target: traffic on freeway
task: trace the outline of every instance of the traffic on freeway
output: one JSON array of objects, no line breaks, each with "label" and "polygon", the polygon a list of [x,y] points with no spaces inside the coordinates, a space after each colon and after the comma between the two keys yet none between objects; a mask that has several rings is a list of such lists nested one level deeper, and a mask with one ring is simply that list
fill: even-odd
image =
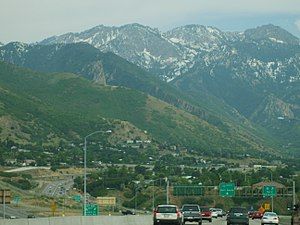
[{"label": "traffic on freeway", "polygon": [[55,197],[65,195],[67,191],[68,191],[72,188],[74,183],[72,179],[66,179],[68,180],[63,180],[57,181],[47,184],[47,185],[42,192],[43,194],[51,197]]}]

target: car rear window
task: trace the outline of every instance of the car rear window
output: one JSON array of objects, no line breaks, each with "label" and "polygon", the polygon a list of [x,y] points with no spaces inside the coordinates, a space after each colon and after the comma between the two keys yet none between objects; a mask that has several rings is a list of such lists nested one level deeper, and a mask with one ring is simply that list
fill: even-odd
[{"label": "car rear window", "polygon": [[199,211],[199,210],[198,206],[183,206],[182,210],[185,211]]},{"label": "car rear window", "polygon": [[201,207],[201,211],[210,211],[209,208]]},{"label": "car rear window", "polygon": [[176,213],[176,208],[174,207],[158,207],[157,212],[160,213]]},{"label": "car rear window", "polygon": [[230,209],[230,212],[233,213],[246,213],[247,215],[247,210],[244,208],[234,208]]},{"label": "car rear window", "polygon": [[263,215],[265,216],[277,216],[277,214],[272,212],[268,212]]}]

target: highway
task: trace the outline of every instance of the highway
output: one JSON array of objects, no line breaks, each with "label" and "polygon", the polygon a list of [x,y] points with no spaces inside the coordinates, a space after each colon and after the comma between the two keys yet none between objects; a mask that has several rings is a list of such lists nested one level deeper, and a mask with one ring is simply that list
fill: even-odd
[{"label": "highway", "polygon": [[[105,225],[153,225],[152,219],[152,215],[143,215],[139,216],[139,215],[134,216],[108,216],[82,217],[53,217],[45,218],[23,219],[14,219],[6,220],[0,219],[0,225],[25,225],[23,224],[30,225],[66,225],[70,224],[75,225],[100,225],[98,224]],[[226,217],[222,218],[214,219],[211,223],[207,221],[203,221],[203,225],[226,225]],[[260,225],[260,220],[250,220],[250,225]],[[290,224],[289,219],[287,216],[284,223],[280,223],[280,225],[286,225]],[[185,224],[198,224],[196,223],[187,223]]]},{"label": "highway", "polygon": [[47,185],[42,192],[43,195],[46,195],[52,197],[58,197],[66,194],[67,191],[71,189],[74,183],[72,179],[68,179],[66,180],[62,180],[53,182]]},{"label": "highway", "polygon": [[[6,205],[5,208],[5,212],[6,218],[14,217],[17,218],[27,218],[27,213],[22,211],[19,209],[14,208],[8,205]],[[0,205],[0,217],[3,218],[3,205]]]}]

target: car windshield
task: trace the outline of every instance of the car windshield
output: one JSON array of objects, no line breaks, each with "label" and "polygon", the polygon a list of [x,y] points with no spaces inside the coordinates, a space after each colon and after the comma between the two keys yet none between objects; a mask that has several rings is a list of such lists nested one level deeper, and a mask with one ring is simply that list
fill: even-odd
[{"label": "car windshield", "polygon": [[247,210],[244,208],[233,208],[229,211],[232,213],[247,213]]},{"label": "car windshield", "polygon": [[204,208],[206,207],[202,208],[201,206],[201,210],[204,211],[209,211],[209,208]]},{"label": "car windshield", "polygon": [[160,213],[176,213],[176,207],[158,207],[157,212]]},{"label": "car windshield", "polygon": [[199,210],[198,206],[183,206],[182,210],[185,211],[199,211]]}]

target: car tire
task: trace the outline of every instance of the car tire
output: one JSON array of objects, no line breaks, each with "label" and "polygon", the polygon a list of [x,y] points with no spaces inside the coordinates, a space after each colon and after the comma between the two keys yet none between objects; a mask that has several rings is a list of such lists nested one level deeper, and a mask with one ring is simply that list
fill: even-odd
[{"label": "car tire", "polygon": [[209,222],[212,222],[212,219],[209,219]]},{"label": "car tire", "polygon": [[200,221],[199,220],[198,225],[202,225],[202,221]]}]

